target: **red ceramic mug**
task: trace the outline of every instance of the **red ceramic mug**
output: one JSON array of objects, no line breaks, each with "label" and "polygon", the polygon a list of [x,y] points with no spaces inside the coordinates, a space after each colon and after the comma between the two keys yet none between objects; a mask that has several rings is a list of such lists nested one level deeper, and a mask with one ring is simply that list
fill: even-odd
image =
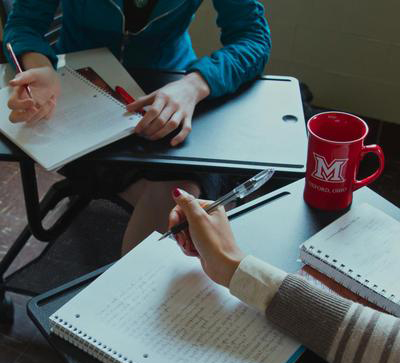
[{"label": "red ceramic mug", "polygon": [[[352,192],[370,183],[381,175],[384,165],[384,156],[381,148],[377,145],[364,146],[364,140],[368,132],[368,126],[360,117],[341,112],[325,112],[313,116],[308,122],[307,126],[309,134],[304,199],[310,206],[325,210],[338,210],[346,208],[352,203]],[[379,168],[370,176],[362,180],[357,180],[356,178],[360,162],[364,155],[371,152],[379,157]]]}]

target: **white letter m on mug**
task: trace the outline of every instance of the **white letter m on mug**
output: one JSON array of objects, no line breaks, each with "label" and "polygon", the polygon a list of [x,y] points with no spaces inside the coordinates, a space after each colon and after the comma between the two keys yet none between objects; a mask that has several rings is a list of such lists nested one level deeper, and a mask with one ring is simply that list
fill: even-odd
[{"label": "white letter m on mug", "polygon": [[315,161],[315,169],[312,174],[313,177],[319,180],[329,182],[344,182],[345,180],[343,174],[344,167],[348,159],[334,159],[329,165],[324,156],[319,155],[315,153],[313,153]]}]

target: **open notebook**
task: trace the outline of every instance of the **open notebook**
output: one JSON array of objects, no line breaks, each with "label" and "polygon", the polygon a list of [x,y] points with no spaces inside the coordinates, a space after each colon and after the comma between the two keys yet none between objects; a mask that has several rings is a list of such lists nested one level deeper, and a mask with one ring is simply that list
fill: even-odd
[{"label": "open notebook", "polygon": [[399,282],[400,270],[400,222],[387,215],[371,205],[366,203],[353,207],[348,212],[313,236],[300,246],[300,257],[305,264],[309,265],[365,299],[395,315],[400,317],[400,286]]},{"label": "open notebook", "polygon": [[33,123],[11,123],[8,119],[10,111],[7,106],[11,90],[7,87],[0,90],[0,132],[23,150],[47,170],[53,170],[90,152],[131,134],[141,117],[141,114],[130,114],[125,111],[125,106],[67,66],[64,66],[57,70],[61,80],[61,95],[57,103],[56,112],[50,120],[43,120]]},{"label": "open notebook", "polygon": [[160,234],[155,232],[126,255],[50,317],[50,322],[52,331],[103,362],[146,363],[174,362],[199,363],[245,362],[249,363],[264,362],[273,363],[294,362],[303,350],[296,342],[268,324],[264,316],[251,309],[231,295],[228,290],[214,283],[205,275],[197,258],[189,258],[183,254],[172,240],[158,241]]}]

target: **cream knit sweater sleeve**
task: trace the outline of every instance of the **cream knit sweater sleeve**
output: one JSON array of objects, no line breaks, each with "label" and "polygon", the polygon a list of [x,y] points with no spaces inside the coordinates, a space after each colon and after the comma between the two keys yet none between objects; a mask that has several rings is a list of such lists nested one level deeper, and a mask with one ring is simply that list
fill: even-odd
[{"label": "cream knit sweater sleeve", "polygon": [[373,310],[340,297],[318,289],[299,276],[288,274],[252,256],[247,256],[240,264],[231,281],[230,288],[231,293],[258,310],[266,311],[267,318],[307,347],[328,361],[334,363],[400,363],[400,319],[384,313]]}]

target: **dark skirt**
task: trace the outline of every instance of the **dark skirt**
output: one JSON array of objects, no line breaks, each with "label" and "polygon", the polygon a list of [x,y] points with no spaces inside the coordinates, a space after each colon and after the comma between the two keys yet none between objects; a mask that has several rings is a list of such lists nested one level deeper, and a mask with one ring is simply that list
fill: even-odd
[{"label": "dark skirt", "polygon": [[104,198],[111,197],[125,190],[131,184],[143,178],[152,181],[188,180],[197,182],[201,189],[200,199],[216,200],[227,188],[228,180],[224,175],[212,173],[186,173],[170,171],[144,170],[144,169],[136,168],[132,165],[121,163],[92,163],[83,165],[71,163],[58,171],[58,172],[70,180],[82,191],[91,194],[95,198]]}]

